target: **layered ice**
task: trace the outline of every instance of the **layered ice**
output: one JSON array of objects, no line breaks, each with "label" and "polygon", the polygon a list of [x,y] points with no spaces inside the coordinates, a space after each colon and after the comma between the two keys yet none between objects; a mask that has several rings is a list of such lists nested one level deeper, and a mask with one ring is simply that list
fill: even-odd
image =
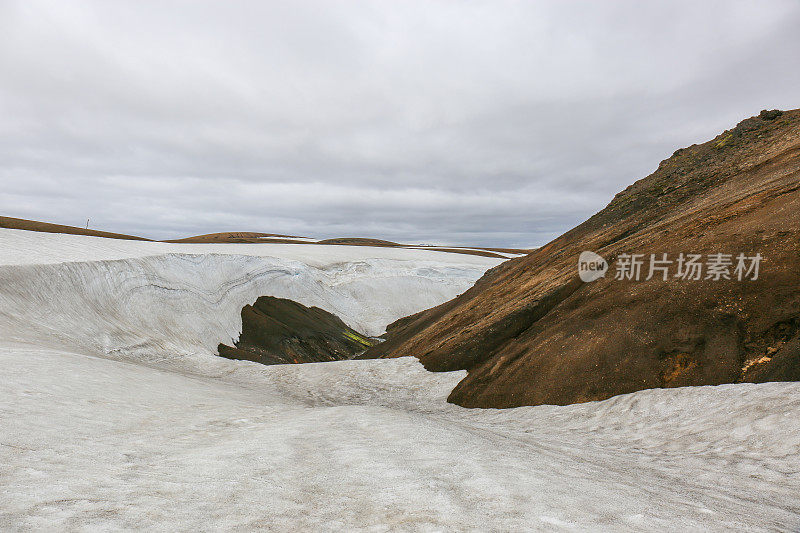
[{"label": "layered ice", "polygon": [[287,298],[334,313],[354,329],[370,336],[381,335],[387,324],[399,318],[442,303],[469,288],[486,269],[499,263],[497,259],[436,252],[363,247],[284,244],[179,244],[120,241],[92,237],[0,230],[0,339],[44,345],[114,358],[174,363],[181,358],[214,353],[219,342],[232,343],[241,331],[240,309],[263,295]]}]

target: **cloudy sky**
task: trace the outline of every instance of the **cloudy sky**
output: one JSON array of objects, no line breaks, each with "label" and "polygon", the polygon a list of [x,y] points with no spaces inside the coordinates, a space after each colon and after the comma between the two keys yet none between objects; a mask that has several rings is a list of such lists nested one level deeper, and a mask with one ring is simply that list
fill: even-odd
[{"label": "cloudy sky", "polygon": [[800,1],[595,2],[409,1],[66,1],[0,0],[0,214],[81,226],[90,218],[90,227],[163,239],[215,231],[248,230],[315,236],[372,236],[407,242],[525,246],[542,244],[604,207],[617,191],[651,172],[677,148],[705,140],[764,108],[800,108]]}]

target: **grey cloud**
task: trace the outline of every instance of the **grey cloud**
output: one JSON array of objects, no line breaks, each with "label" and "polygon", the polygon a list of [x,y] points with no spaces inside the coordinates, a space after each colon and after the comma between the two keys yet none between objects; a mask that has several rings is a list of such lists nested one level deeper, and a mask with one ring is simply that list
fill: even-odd
[{"label": "grey cloud", "polygon": [[364,235],[414,242],[528,246],[542,244],[603,207],[616,192],[655,169],[676,148],[706,139],[765,107],[794,108],[800,83],[800,5],[793,1],[745,2],[254,2],[49,2],[0,0],[0,206],[3,214],[77,225],[91,217],[93,227],[160,238],[223,230],[256,230],[317,236]]}]

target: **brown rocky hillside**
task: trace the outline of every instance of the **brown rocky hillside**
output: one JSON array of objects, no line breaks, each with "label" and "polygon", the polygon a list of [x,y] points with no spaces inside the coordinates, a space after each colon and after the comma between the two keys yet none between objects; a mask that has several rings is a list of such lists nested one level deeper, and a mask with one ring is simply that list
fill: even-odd
[{"label": "brown rocky hillside", "polygon": [[[387,341],[368,350],[365,357],[417,356],[430,371],[468,370],[468,375],[450,394],[449,401],[469,407],[505,407],[542,404],[565,404],[602,399],[647,388],[721,384],[746,381],[800,380],[800,110],[785,112],[762,112],[707,142],[678,150],[653,173],[619,193],[605,209],[540,249],[492,269],[468,292],[442,305],[398,321],[388,329]],[[660,259],[665,252],[673,262],[682,254],[700,254],[704,269],[700,280],[676,278],[677,264],[671,264],[666,282],[661,271],[646,281],[651,253]],[[585,284],[578,276],[577,259],[582,251],[595,251],[610,262],[607,277]],[[643,254],[642,279],[614,279],[623,254]],[[730,279],[707,279],[709,254],[731,254]],[[762,255],[758,279],[736,279],[736,257]]]}]

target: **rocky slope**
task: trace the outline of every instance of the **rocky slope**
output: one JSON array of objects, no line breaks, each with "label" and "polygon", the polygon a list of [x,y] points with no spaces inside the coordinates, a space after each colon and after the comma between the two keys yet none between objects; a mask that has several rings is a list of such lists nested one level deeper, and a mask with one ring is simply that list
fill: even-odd
[{"label": "rocky slope", "polygon": [[[525,257],[507,262],[487,272],[468,292],[437,307],[400,320],[388,328],[387,341],[368,350],[364,357],[417,356],[430,371],[469,370],[468,375],[450,394],[449,401],[469,407],[503,407],[584,402],[649,388],[800,379],[800,110],[785,112],[762,112],[705,143],[678,150],[653,173],[619,193],[607,207],[577,227]],[[588,284],[578,277],[578,258],[582,251],[594,251],[610,262],[606,276]],[[678,276],[680,254],[699,254],[702,271],[698,281]],[[625,260],[624,254],[643,254],[640,279],[614,279]],[[761,254],[760,271],[756,280],[752,271],[739,280],[736,269],[739,253],[748,258]],[[731,279],[716,279],[709,264],[719,252],[734,264],[722,269]],[[673,261],[665,277],[658,269],[648,281],[651,254]]]},{"label": "rocky slope", "polygon": [[252,305],[245,306],[242,310],[242,333],[234,348],[221,343],[218,348],[219,355],[231,359],[247,360],[267,364],[300,363],[328,361],[350,359],[376,342],[354,331],[335,315],[316,307],[308,307],[288,299],[262,296]]}]

